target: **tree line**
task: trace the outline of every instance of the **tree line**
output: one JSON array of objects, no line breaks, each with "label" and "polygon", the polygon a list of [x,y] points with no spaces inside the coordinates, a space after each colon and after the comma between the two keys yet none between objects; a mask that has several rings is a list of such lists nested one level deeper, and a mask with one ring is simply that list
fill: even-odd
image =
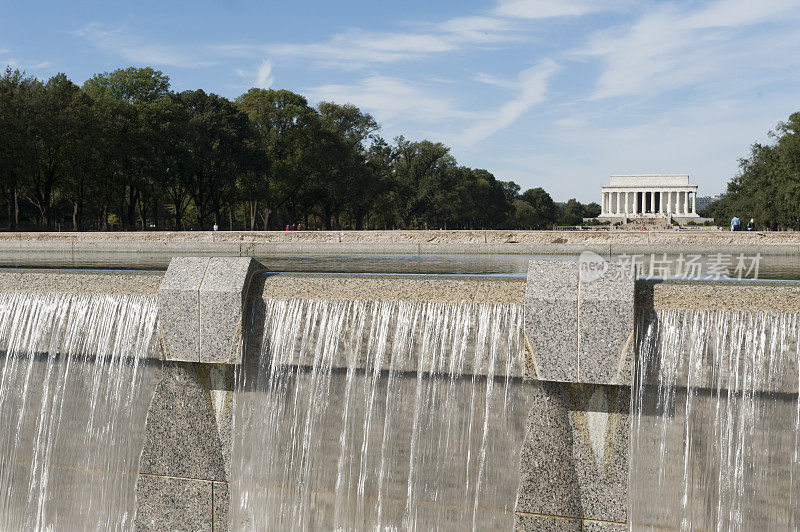
[{"label": "tree line", "polygon": [[740,172],[728,183],[726,195],[721,199],[711,204],[703,214],[714,218],[717,225],[726,226],[734,216],[738,216],[745,223],[752,218],[757,229],[782,230],[789,229],[800,230],[800,113],[792,113],[786,121],[780,122],[770,136],[774,142],[767,144],[756,143],[751,146],[749,156],[739,160]]},{"label": "tree line", "polygon": [[251,89],[234,100],[200,90],[172,92],[168,76],[151,68],[132,67],[94,75],[80,87],[62,73],[43,81],[8,67],[0,78],[0,203],[8,230],[135,230],[234,229],[267,230],[299,225],[305,229],[473,229],[506,228],[537,229],[576,224],[601,212],[596,202],[584,205],[574,200],[558,205],[541,187],[522,191],[514,181],[500,181],[488,171],[459,165],[443,143],[426,140],[414,142],[399,136],[390,143],[380,136],[380,126],[373,117],[353,105],[324,102],[312,107],[303,96],[287,90]]}]

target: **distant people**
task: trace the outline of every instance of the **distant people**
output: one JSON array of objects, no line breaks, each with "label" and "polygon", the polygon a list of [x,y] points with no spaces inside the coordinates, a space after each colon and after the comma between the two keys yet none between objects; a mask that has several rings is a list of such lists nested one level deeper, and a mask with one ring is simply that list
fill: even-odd
[{"label": "distant people", "polygon": [[733,231],[740,231],[741,229],[741,220],[736,216],[734,216],[731,221],[730,230]]},{"label": "distant people", "polygon": [[297,229],[295,230],[300,231],[302,230],[302,227],[300,223],[297,224]]},{"label": "distant people", "polygon": [[213,231],[218,231],[219,227],[217,223],[216,222],[213,226]]},{"label": "distant people", "polygon": [[753,231],[754,229],[754,219],[751,218],[746,227],[747,229],[747,231]]},{"label": "distant people", "polygon": [[290,229],[291,229],[289,224],[287,224],[285,230],[286,231],[290,231]]}]

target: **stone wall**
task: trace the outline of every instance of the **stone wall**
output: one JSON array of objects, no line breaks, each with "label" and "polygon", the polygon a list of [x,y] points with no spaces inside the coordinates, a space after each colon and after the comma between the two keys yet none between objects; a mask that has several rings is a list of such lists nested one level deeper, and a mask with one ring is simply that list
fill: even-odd
[{"label": "stone wall", "polygon": [[[551,272],[548,282],[532,292],[522,280],[329,275],[286,275],[260,276],[250,287],[250,298],[278,297],[400,299],[455,301],[490,301],[527,304],[551,318],[550,333],[537,340],[529,330],[528,346],[531,362],[526,374],[537,399],[530,413],[522,456],[516,510],[518,530],[624,530],[628,519],[628,456],[630,412],[630,379],[628,343],[619,341],[619,330],[627,334],[634,301],[638,309],[667,308],[706,308],[797,311],[800,296],[798,284],[748,283],[712,285],[708,283],[637,283],[628,293],[584,290],[579,300],[578,272],[565,265]],[[156,390],[148,416],[137,491],[138,501],[137,530],[189,529],[196,530],[226,530],[229,501],[231,416],[233,393],[233,365],[164,361],[162,380]],[[156,294],[162,274],[104,273],[1,272],[0,291],[127,293]],[[578,324],[579,308],[587,312],[583,330]],[[558,277],[564,282],[563,289],[553,283]],[[605,344],[611,351],[598,358]],[[556,333],[563,335],[555,342],[552,336]]]},{"label": "stone wall", "polygon": [[0,252],[50,252],[78,259],[81,255],[139,253],[173,255],[227,255],[260,257],[278,253],[377,253],[422,254],[458,253],[471,254],[567,254],[591,250],[601,254],[640,253],[725,253],[800,254],[800,232],[735,232],[712,230],[679,231],[670,229],[645,231],[606,230],[566,231],[479,230],[375,231],[276,231],[162,232],[0,233]]}]

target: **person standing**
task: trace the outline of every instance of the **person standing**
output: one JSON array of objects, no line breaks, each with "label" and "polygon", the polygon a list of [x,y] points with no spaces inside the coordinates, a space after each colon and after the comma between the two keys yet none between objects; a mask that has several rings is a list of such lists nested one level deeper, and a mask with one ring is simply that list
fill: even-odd
[{"label": "person standing", "polygon": [[736,216],[734,216],[731,221],[730,230],[733,231],[740,231],[741,229],[741,223],[740,219]]},{"label": "person standing", "polygon": [[755,219],[751,218],[746,227],[747,229],[747,231],[753,231],[754,229],[754,220]]}]

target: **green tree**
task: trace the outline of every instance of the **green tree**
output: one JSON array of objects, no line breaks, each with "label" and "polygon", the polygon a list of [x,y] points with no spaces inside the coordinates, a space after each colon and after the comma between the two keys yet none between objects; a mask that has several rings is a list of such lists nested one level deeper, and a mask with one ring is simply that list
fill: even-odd
[{"label": "green tree", "polygon": [[251,215],[251,225],[255,225],[255,217],[260,205],[264,229],[268,228],[271,212],[296,202],[307,181],[307,168],[316,113],[308,104],[305,98],[290,91],[254,88],[236,99],[236,104],[248,117],[255,136],[255,145],[260,152],[257,166],[251,173],[247,183]]},{"label": "green tree", "polygon": [[316,165],[316,187],[320,212],[325,228],[333,228],[333,221],[346,211],[354,221],[356,229],[362,229],[379,187],[378,176],[365,164],[371,144],[382,141],[377,134],[379,126],[372,116],[349,104],[341,105],[329,102],[323,102],[318,105],[319,125],[315,145],[320,156]]},{"label": "green tree", "polygon": [[109,97],[132,104],[141,103],[152,103],[168,95],[170,90],[170,79],[160,71],[147,67],[143,68],[129,67],[124,69],[118,69],[93,76],[85,82],[83,87],[84,91],[95,98]]},{"label": "green tree", "polygon": [[8,210],[8,228],[15,231],[19,222],[19,199],[24,190],[25,175],[35,164],[34,140],[30,133],[29,128],[34,117],[32,91],[41,89],[41,83],[31,77],[26,77],[23,72],[8,67],[0,78],[0,190],[6,202]]},{"label": "green tree", "polygon": [[552,226],[556,222],[558,212],[555,204],[549,194],[540,187],[527,190],[520,196],[520,202],[515,202],[515,224],[518,228],[525,229],[545,229]]},{"label": "green tree", "polygon": [[247,117],[236,105],[222,97],[199,90],[181,92],[176,98],[189,113],[187,138],[189,150],[192,156],[189,166],[187,189],[197,211],[197,219],[200,227],[210,227],[209,217],[214,224],[220,224],[222,212],[231,210],[233,201],[239,197],[237,186],[240,176],[247,172],[249,161],[248,140],[251,132]]},{"label": "green tree", "polygon": [[451,183],[454,173],[449,171],[456,167],[456,161],[449,152],[448,148],[441,143],[424,140],[419,142],[409,142],[401,136],[396,139],[395,155],[393,159],[393,173],[397,198],[401,204],[400,214],[403,225],[407,228],[443,228],[456,208]]}]

